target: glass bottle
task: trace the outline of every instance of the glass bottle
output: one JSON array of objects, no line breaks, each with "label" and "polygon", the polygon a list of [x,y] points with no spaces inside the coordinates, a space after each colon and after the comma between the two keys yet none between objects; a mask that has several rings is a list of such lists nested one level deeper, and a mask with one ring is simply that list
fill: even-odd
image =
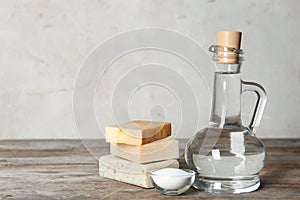
[{"label": "glass bottle", "polygon": [[[261,120],[266,101],[266,93],[262,86],[253,82],[248,82],[241,80],[240,68],[243,59],[240,47],[241,32],[218,32],[218,45],[212,45],[208,50],[213,53],[213,60],[216,61],[216,69],[214,75],[214,84],[213,99],[210,122],[207,127],[201,130],[192,138],[188,142],[185,149],[185,159],[190,169],[196,171],[196,179],[194,184],[194,188],[207,192],[218,193],[241,193],[254,191],[259,188],[260,182],[258,174],[264,165],[265,159],[265,147],[261,140],[257,138],[255,134]],[[257,100],[252,119],[249,126],[244,126],[241,120],[241,94],[246,91],[251,91],[257,94]],[[233,45],[231,40],[235,40]],[[234,47],[228,47],[229,44]]]}]

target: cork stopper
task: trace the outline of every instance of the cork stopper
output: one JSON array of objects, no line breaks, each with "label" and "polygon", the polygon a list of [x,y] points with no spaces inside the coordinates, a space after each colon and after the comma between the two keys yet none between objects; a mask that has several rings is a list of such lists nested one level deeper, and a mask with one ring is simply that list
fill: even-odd
[{"label": "cork stopper", "polygon": [[[217,45],[220,46],[231,48],[240,49],[241,43],[242,32],[236,31],[219,31],[221,32],[217,32]],[[218,56],[219,58],[218,62],[222,64],[237,64],[239,60],[237,59],[239,58],[238,54],[232,51],[226,51],[228,52],[223,51],[225,52],[218,52]]]},{"label": "cork stopper", "polygon": [[240,49],[241,40],[242,32],[234,31],[219,31],[221,32],[217,32],[217,45],[233,48]]}]

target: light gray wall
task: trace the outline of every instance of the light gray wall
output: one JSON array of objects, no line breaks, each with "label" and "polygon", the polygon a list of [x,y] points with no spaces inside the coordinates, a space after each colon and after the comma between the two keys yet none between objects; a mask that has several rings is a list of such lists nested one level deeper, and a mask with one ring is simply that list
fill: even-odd
[{"label": "light gray wall", "polygon": [[[295,0],[233,1],[210,0],[206,1],[190,0],[133,0],[65,1],[57,0],[51,1],[35,0],[11,1],[0,1],[0,85],[1,89],[0,108],[0,138],[4,139],[25,138],[77,138],[72,113],[72,95],[73,85],[80,65],[91,50],[98,44],[118,33],[140,27],[161,27],[178,31],[193,38],[206,49],[215,42],[215,32],[219,30],[241,30],[244,34],[243,44],[246,60],[243,66],[243,79],[254,80],[264,85],[268,93],[268,103],[259,132],[259,137],[300,137],[299,105],[300,95],[300,42],[299,38],[300,26],[300,1]],[[248,119],[252,110],[245,105],[252,101],[246,100],[243,104],[246,108],[243,116]],[[140,97],[140,101],[148,101],[151,95]],[[194,133],[186,133],[183,137],[189,137]],[[203,120],[207,119],[206,115]]]}]

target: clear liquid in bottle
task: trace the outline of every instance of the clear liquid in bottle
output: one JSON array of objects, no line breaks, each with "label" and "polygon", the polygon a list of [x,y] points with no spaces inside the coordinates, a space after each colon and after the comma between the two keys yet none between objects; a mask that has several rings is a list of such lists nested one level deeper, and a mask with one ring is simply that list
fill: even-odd
[{"label": "clear liquid in bottle", "polygon": [[[260,180],[258,175],[264,165],[266,154],[264,144],[256,137],[255,133],[260,122],[266,101],[266,95],[263,87],[256,83],[242,81],[240,71],[242,60],[242,50],[239,48],[241,36],[241,32],[220,32],[218,35],[218,43],[222,45],[212,45],[209,50],[214,53],[213,60],[217,61],[216,66],[216,71],[214,75],[214,86],[212,108],[210,122],[207,127],[201,130],[192,138],[188,142],[185,149],[185,159],[190,169],[196,171],[196,178],[193,186],[197,189],[208,192],[219,193],[241,193],[254,191],[260,187]],[[252,119],[249,126],[244,126],[241,120],[241,94],[246,91],[251,91],[258,95],[257,101]]]}]

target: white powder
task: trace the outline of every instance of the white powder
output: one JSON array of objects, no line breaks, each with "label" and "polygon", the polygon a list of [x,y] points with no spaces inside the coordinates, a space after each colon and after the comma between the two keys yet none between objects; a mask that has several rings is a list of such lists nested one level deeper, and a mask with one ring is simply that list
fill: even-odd
[{"label": "white powder", "polygon": [[183,170],[174,168],[166,168],[164,169],[158,170],[152,173],[152,178],[155,183],[160,187],[167,190],[178,190],[190,184],[191,177],[194,175]]}]

